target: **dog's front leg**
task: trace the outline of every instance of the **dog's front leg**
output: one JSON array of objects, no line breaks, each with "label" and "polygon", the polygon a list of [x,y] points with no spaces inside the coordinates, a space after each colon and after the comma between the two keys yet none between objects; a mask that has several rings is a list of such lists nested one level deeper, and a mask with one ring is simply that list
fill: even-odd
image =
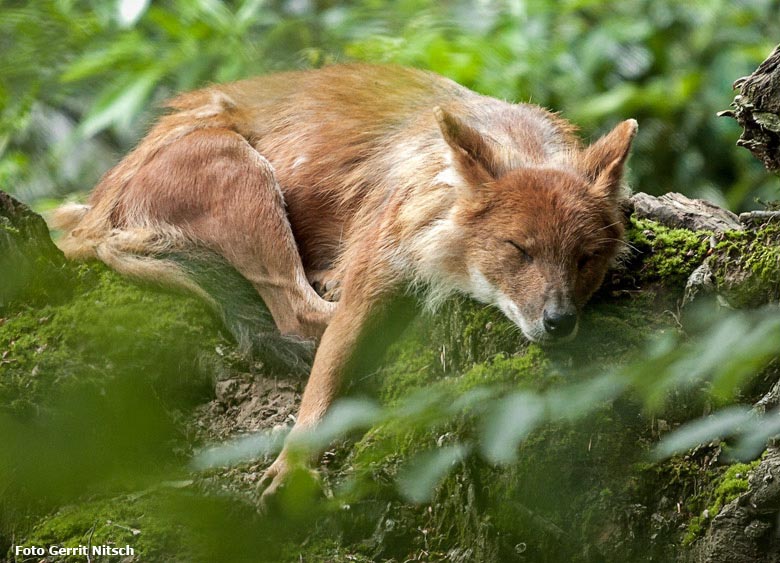
[{"label": "dog's front leg", "polygon": [[[274,493],[284,481],[290,469],[289,445],[299,435],[315,428],[337,397],[345,382],[358,372],[365,373],[381,358],[386,348],[397,336],[414,316],[414,306],[410,298],[399,292],[400,280],[384,262],[373,262],[351,270],[345,275],[343,295],[333,318],[323,334],[304,393],[296,422],[281,453],[265,473],[260,486],[267,486],[263,494],[264,500]],[[376,252],[360,252],[365,257],[376,257]],[[318,456],[321,452],[313,452],[313,456]]]}]

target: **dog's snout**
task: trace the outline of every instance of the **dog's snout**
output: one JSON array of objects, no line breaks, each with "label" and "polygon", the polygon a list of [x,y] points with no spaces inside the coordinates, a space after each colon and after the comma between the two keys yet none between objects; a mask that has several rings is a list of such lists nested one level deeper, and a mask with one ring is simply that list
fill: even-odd
[{"label": "dog's snout", "polygon": [[543,316],[543,322],[546,332],[550,335],[556,338],[561,338],[571,335],[577,324],[577,316],[574,312],[555,310],[545,310]]}]

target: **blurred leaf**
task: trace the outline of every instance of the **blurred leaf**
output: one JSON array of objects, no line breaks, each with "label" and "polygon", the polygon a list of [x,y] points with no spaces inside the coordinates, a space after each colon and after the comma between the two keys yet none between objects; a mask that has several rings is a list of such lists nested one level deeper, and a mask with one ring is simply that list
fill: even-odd
[{"label": "blurred leaf", "polygon": [[749,326],[745,327],[743,332],[733,342],[729,343],[727,349],[731,352],[718,367],[713,378],[713,394],[722,399],[731,399],[744,381],[748,380],[766,366],[768,362],[780,354],[780,319],[775,308],[760,312],[757,316],[748,317]]},{"label": "blurred leaf", "polygon": [[[689,342],[673,345],[675,340],[669,339],[669,345],[650,354],[644,360],[645,366],[637,365],[635,369],[635,378],[639,387],[646,390],[646,396],[651,407],[661,405],[667,392],[674,388],[688,388],[711,380],[713,394],[721,399],[730,399],[739,390],[739,386],[766,365],[769,360],[780,352],[780,317],[770,308],[755,311],[737,312],[712,317],[704,321],[706,328]],[[645,370],[663,375],[662,377],[637,376]]]},{"label": "blurred leaf", "polygon": [[83,137],[89,137],[109,127],[116,126],[128,126],[133,119],[147,102],[162,73],[162,69],[153,69],[137,76],[132,76],[121,82],[106,89],[98,99],[89,113],[79,126],[79,134]]},{"label": "blurred leaf", "polygon": [[470,447],[462,444],[458,444],[439,448],[419,454],[400,471],[397,480],[398,490],[405,499],[414,503],[424,503],[430,501],[437,486],[453,468],[455,464],[463,460],[469,452]]},{"label": "blurred leaf", "polygon": [[752,424],[744,431],[735,445],[731,453],[738,459],[755,459],[766,447],[769,440],[774,437],[780,435],[780,411],[776,409],[761,417],[751,420]]},{"label": "blurred leaf", "polygon": [[312,430],[308,430],[291,436],[292,446],[303,446],[309,449],[319,450],[324,448],[337,439],[343,437],[350,432],[361,429],[365,430],[382,419],[383,411],[375,402],[365,399],[344,398],[337,401],[328,411],[324,419]]},{"label": "blurred leaf", "polygon": [[708,417],[695,420],[685,424],[676,430],[664,436],[654,451],[654,458],[663,459],[684,451],[701,444],[739,433],[742,425],[751,423],[751,419],[755,416],[748,407],[738,406],[731,406],[723,409]]},{"label": "blurred leaf", "polygon": [[61,82],[74,82],[97,76],[104,76],[107,68],[114,68],[131,63],[138,64],[139,60],[146,60],[153,56],[152,46],[146,43],[141,36],[134,34],[128,34],[111,43],[108,47],[88,52],[68,65],[59,77]]},{"label": "blurred leaf", "polygon": [[465,411],[469,411],[473,410],[477,412],[482,412],[491,405],[493,400],[497,394],[498,390],[486,387],[478,387],[467,391],[458,395],[452,403],[449,409],[450,415],[457,415]]},{"label": "blurred leaf", "polygon": [[245,436],[239,437],[219,445],[206,448],[196,453],[191,462],[191,466],[197,471],[216,467],[233,465],[253,459],[278,453],[281,449],[287,432],[273,431],[265,431]]},{"label": "blurred leaf", "polygon": [[18,492],[40,499],[68,499],[89,493],[99,485],[119,480],[138,486],[164,475],[174,457],[170,447],[175,433],[173,422],[161,401],[156,398],[144,376],[133,375],[115,378],[106,388],[82,378],[48,401],[34,418],[26,420],[0,412],[0,433],[4,438],[4,446],[0,451],[0,480]]},{"label": "blurred leaf", "polygon": [[628,387],[630,383],[629,378],[616,374],[607,374],[583,382],[572,384],[550,392],[547,399],[550,416],[553,420],[576,420],[585,416],[593,410],[600,407],[606,401],[612,401],[619,397]]},{"label": "blurred leaf", "polygon": [[520,392],[508,396],[498,401],[487,415],[482,427],[480,444],[482,455],[492,463],[511,463],[517,459],[517,448],[520,442],[543,421],[545,407],[543,399],[535,394],[527,392]]}]

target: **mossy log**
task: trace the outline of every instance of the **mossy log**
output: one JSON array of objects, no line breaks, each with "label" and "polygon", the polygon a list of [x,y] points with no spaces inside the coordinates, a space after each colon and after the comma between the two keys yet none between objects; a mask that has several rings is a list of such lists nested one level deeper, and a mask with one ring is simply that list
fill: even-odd
[{"label": "mossy log", "polygon": [[751,307],[780,301],[780,214],[773,212],[751,212],[738,216],[703,200],[693,200],[679,194],[672,193],[656,198],[640,192],[631,198],[636,218],[650,219],[670,228],[710,234],[706,256],[688,278],[685,286],[687,303],[701,290],[718,294],[728,305],[736,307]]},{"label": "mossy log", "polygon": [[[406,462],[428,447],[444,448],[477,431],[468,415],[440,427],[415,431],[401,424],[377,426],[353,443],[337,445],[327,453],[322,485],[344,504],[333,513],[304,506],[287,515],[296,530],[281,533],[280,525],[254,513],[257,479],[270,458],[247,458],[236,465],[200,470],[185,466],[163,479],[143,468],[174,466],[200,445],[284,423],[293,415],[303,381],[266,373],[262,364],[242,357],[217,318],[194,298],[136,285],[95,264],[76,266],[63,261],[36,216],[6,195],[0,199],[0,213],[14,249],[4,255],[15,262],[0,273],[24,272],[19,292],[0,309],[0,428],[7,438],[0,453],[0,478],[10,492],[0,499],[0,553],[11,553],[11,544],[130,544],[138,548],[137,561],[204,560],[257,561],[377,561],[404,560],[577,562],[674,561],[721,561],[730,533],[744,534],[734,543],[746,563],[780,557],[767,522],[777,509],[771,474],[776,455],[769,451],[761,462],[726,468],[720,445],[714,442],[663,462],[648,462],[645,454],[664,432],[713,408],[705,391],[674,393],[664,410],[649,416],[630,396],[601,406],[585,419],[546,426],[521,441],[513,462],[495,465],[480,455],[453,457],[453,470],[428,501],[399,496],[395,483]],[[471,396],[477,410],[480,388],[534,393],[586,378],[642,358],[649,334],[678,333],[691,301],[713,306],[749,306],[779,301],[780,229],[774,218],[741,222],[725,212],[715,225],[711,206],[675,197],[671,212],[662,200],[638,194],[627,214],[629,251],[590,304],[576,341],[554,350],[528,344],[501,314],[461,298],[452,300],[434,315],[423,315],[388,355],[384,368],[366,379],[385,405],[401,405],[412,394],[427,410]],[[39,470],[47,460],[34,454],[60,442],[72,446],[56,459],[56,478]],[[770,369],[750,397],[756,400],[771,388],[780,374]],[[41,440],[23,429],[42,426],[47,420],[55,422]],[[220,537],[209,544],[209,521]],[[66,294],[53,293],[50,286],[67,288]],[[71,444],[75,428],[84,439]]]}]

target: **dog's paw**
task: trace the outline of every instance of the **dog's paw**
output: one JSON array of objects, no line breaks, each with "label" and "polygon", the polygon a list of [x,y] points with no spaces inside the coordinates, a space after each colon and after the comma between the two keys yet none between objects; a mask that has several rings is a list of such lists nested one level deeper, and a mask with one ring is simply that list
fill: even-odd
[{"label": "dog's paw", "polygon": [[341,294],[341,281],[333,270],[318,270],[308,273],[308,280],[319,296],[328,301],[333,302],[339,301]]},{"label": "dog's paw", "polygon": [[277,494],[283,487],[290,473],[290,468],[285,456],[280,455],[266,470],[260,479],[258,489],[261,493],[259,504],[260,511],[266,513],[270,508]]},{"label": "dog's paw", "polygon": [[309,497],[314,500],[323,496],[321,476],[316,470],[305,465],[291,464],[285,455],[281,454],[264,472],[257,489],[262,491],[259,502],[260,513],[267,514],[280,508],[284,505],[285,491],[288,486],[296,491],[293,496],[298,499]]}]

